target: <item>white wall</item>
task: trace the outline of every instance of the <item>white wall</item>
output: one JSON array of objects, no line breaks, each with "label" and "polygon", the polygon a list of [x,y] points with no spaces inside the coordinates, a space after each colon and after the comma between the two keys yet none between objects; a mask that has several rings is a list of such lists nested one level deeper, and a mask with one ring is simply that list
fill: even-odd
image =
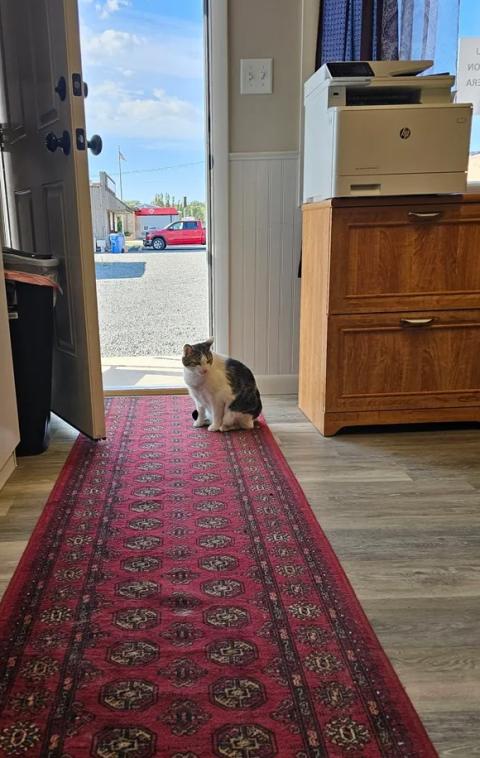
[{"label": "white wall", "polygon": [[230,154],[230,189],[231,217],[230,238],[231,260],[230,266],[231,286],[231,342],[233,355],[238,355],[254,370],[261,390],[272,392],[295,392],[298,358],[298,334],[300,281],[297,276],[300,245],[300,212],[297,205],[298,171],[298,152],[279,152],[281,153]]},{"label": "white wall", "polygon": [[[300,281],[297,277],[301,240],[301,213],[299,205],[300,159],[302,139],[303,82],[313,71],[319,0],[229,0],[228,49],[229,80],[230,208],[229,226],[230,238],[230,354],[251,366],[264,392],[294,392],[297,388]],[[269,95],[240,95],[240,58],[273,58],[273,93]]]}]

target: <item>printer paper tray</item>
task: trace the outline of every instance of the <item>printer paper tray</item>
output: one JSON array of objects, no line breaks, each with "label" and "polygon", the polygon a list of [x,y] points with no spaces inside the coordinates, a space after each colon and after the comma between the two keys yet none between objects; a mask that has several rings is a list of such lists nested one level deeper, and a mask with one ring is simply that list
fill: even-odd
[{"label": "printer paper tray", "polygon": [[[403,174],[351,176],[337,176],[331,197],[356,196],[433,194],[463,193],[466,189],[466,172],[453,172],[451,173],[415,173]],[[324,198],[314,198],[319,200]]]}]

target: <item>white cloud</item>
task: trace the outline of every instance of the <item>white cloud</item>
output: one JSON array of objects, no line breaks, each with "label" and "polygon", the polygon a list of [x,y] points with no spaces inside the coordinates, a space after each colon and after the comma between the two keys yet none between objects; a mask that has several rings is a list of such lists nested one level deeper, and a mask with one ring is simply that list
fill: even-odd
[{"label": "white cloud", "polygon": [[142,36],[136,33],[110,28],[98,33],[83,25],[81,38],[84,68],[95,67],[102,67],[104,75],[113,76],[113,69],[106,73],[105,68],[109,66],[124,68],[143,77],[148,75],[160,81],[162,76],[173,76],[186,79],[199,80],[203,78],[203,53],[201,37],[196,38],[168,35],[162,38],[160,47],[156,36]]},{"label": "white cloud", "polygon": [[113,81],[106,81],[96,86],[95,90],[86,102],[88,127],[90,132],[99,132],[106,140],[108,136],[165,140],[172,142],[199,142],[203,137],[203,112],[193,104],[178,97],[170,95],[160,88],[145,97],[141,91],[129,90]]},{"label": "white cloud", "polygon": [[126,54],[134,47],[141,45],[142,41],[140,37],[131,33],[113,29],[108,29],[97,35],[92,35],[88,34],[82,38],[82,43],[83,53],[93,65],[103,62],[111,58],[116,59],[119,55]]},{"label": "white cloud", "polygon": [[117,12],[123,7],[129,6],[130,4],[129,0],[107,0],[103,3],[97,3],[95,7],[100,16],[100,18],[104,19],[110,16],[112,13]]}]

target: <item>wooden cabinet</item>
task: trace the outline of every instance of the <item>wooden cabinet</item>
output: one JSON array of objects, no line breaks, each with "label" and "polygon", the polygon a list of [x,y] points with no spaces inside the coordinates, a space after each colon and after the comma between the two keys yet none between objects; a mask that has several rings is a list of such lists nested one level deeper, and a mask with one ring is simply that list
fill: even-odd
[{"label": "wooden cabinet", "polygon": [[460,420],[480,420],[480,196],[447,196],[443,197],[421,197],[342,199],[304,206],[300,348],[299,407],[325,435],[333,434],[345,425]]}]

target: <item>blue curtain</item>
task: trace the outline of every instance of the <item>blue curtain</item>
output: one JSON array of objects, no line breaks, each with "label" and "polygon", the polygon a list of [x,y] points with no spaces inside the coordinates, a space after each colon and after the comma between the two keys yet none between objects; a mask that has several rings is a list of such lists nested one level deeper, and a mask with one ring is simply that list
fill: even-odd
[{"label": "blue curtain", "polygon": [[327,61],[350,60],[360,60],[361,42],[361,28],[363,0],[321,0],[321,6],[319,26],[319,45],[317,49],[317,67]]},{"label": "blue curtain", "polygon": [[380,30],[377,39],[379,47],[376,58],[380,60],[394,60],[399,58],[399,0],[384,0],[381,15],[381,21]]},{"label": "blue curtain", "polygon": [[398,0],[399,8],[400,31],[399,36],[399,58],[404,59],[433,59],[435,63],[431,71],[456,73],[456,68],[459,22],[460,0]]},{"label": "blue curtain", "polygon": [[326,61],[345,60],[431,59],[435,62],[432,71],[456,73],[460,0],[321,0],[317,54],[317,68]]},{"label": "blue curtain", "polygon": [[317,68],[326,61],[394,59],[398,58],[398,0],[321,0],[317,49]]}]

